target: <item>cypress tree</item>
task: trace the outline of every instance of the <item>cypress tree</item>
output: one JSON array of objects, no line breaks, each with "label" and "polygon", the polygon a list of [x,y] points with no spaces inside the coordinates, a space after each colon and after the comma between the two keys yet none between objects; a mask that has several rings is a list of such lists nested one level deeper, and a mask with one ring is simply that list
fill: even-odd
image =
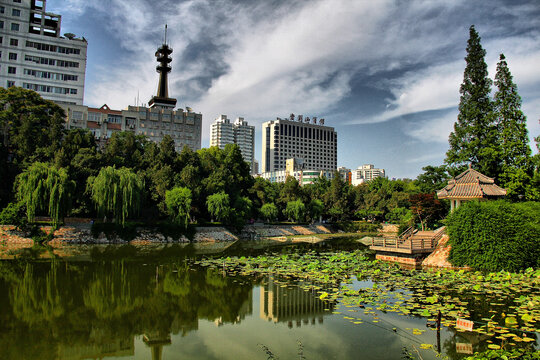
[{"label": "cypress tree", "polygon": [[498,143],[500,151],[501,171],[499,178],[501,185],[507,189],[510,197],[515,197],[519,195],[525,195],[529,186],[532,173],[531,150],[528,144],[529,140],[526,125],[526,118],[521,109],[521,100],[506,61],[505,56],[501,53],[495,77],[495,83],[497,90],[494,97],[495,103],[496,121],[499,139]]},{"label": "cypress tree", "polygon": [[475,169],[489,176],[496,176],[498,169],[498,151],[495,143],[497,130],[494,122],[493,103],[490,96],[492,81],[488,76],[487,65],[484,58],[486,53],[481,45],[479,36],[473,25],[470,29],[470,37],[468,41],[466,61],[466,67],[464,71],[464,78],[460,88],[460,95],[459,112],[457,121],[454,125],[454,131],[450,134],[449,141],[450,148],[447,152],[445,161],[450,167],[450,172],[459,172],[467,163],[471,163]]}]

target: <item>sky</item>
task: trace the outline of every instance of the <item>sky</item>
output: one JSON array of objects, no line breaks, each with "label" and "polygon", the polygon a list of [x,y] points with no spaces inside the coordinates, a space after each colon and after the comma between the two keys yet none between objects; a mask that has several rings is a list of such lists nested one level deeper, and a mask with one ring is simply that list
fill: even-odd
[{"label": "sky", "polygon": [[483,1],[455,0],[428,1],[346,0],[92,0],[47,0],[47,10],[62,15],[62,33],[71,32],[88,40],[85,92],[85,105],[98,107],[106,103],[114,110],[148,102],[157,91],[158,77],[154,52],[164,42],[164,26],[168,24],[167,42],[173,49],[172,71],[169,76],[169,96],[178,99],[177,107],[188,107],[203,114],[202,147],[209,146],[210,124],[222,113],[230,118],[243,117],[256,128],[255,158],[261,160],[261,123],[292,114],[325,118],[325,125],[334,127],[338,134],[338,165],[354,169],[366,163],[385,169],[388,178],[416,178],[424,166],[443,164],[448,145],[448,137],[456,120],[470,26],[474,24],[486,53],[489,75],[493,80],[499,54],[504,53],[522,99],[522,109],[527,118],[533,153],[538,152],[532,139],[540,133],[540,1],[503,0]]}]

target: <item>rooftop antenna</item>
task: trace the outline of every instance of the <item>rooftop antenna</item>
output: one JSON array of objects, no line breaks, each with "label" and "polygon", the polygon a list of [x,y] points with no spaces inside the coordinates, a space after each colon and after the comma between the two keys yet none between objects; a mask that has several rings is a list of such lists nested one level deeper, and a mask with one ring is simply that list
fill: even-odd
[{"label": "rooftop antenna", "polygon": [[165,31],[164,44],[167,44],[167,23],[165,26]]}]

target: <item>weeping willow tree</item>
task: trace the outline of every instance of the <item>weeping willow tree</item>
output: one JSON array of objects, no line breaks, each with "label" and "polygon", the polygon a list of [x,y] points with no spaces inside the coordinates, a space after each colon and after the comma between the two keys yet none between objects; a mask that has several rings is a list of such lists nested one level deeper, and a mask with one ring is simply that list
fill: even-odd
[{"label": "weeping willow tree", "polygon": [[192,193],[190,189],[183,187],[177,187],[166,191],[165,196],[165,202],[170,215],[175,223],[179,224],[185,228],[187,228],[190,213],[192,198]]},{"label": "weeping willow tree", "polygon": [[109,214],[117,221],[119,220],[123,226],[127,218],[140,210],[140,206],[144,189],[144,181],[136,174],[128,168],[122,168],[118,169],[109,166],[101,169],[97,177],[89,179],[88,185],[91,192],[92,199],[96,205],[98,213],[102,216]]},{"label": "weeping willow tree", "polygon": [[56,167],[46,163],[36,162],[18,176],[16,184],[18,200],[26,205],[28,222],[33,222],[37,213],[46,212],[51,217],[54,227],[57,227],[71,208],[72,196],[75,189],[75,182],[69,179],[66,169]]}]

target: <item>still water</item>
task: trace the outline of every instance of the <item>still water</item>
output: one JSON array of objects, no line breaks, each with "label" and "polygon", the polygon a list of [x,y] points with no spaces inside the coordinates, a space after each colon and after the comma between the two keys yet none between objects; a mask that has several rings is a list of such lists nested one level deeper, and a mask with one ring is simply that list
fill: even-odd
[{"label": "still water", "polygon": [[[418,350],[424,359],[435,359],[438,348],[451,359],[459,359],[469,352],[477,339],[465,338],[444,326],[439,333],[426,326],[426,318],[406,317],[378,311],[366,315],[363,309],[321,301],[317,291],[307,291],[300,280],[275,278],[271,275],[245,277],[195,265],[193,260],[206,256],[228,256],[237,253],[254,253],[270,250],[230,248],[212,251],[178,246],[162,247],[148,251],[125,246],[117,247],[89,247],[86,255],[37,259],[35,254],[20,254],[17,260],[0,260],[0,359],[266,359],[270,358],[293,359],[401,359],[405,351],[413,353]],[[282,246],[271,251],[303,251],[313,247],[305,246]],[[353,287],[372,286],[366,282],[354,281]],[[420,349],[421,344],[433,344],[434,349]],[[319,244],[315,247],[328,249],[327,245]]]}]

